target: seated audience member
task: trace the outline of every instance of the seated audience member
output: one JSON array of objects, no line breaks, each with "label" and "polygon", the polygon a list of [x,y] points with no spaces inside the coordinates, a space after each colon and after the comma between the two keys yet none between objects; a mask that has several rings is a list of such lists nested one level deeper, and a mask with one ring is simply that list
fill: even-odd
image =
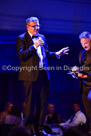
[{"label": "seated audience member", "polygon": [[54,108],[54,104],[50,103],[48,106],[48,111],[45,117],[45,121],[44,128],[45,132],[51,134],[61,134],[61,132],[60,128],[56,128],[54,125],[55,123],[58,124],[56,123],[61,123],[62,122],[61,118],[59,114],[55,112]]},{"label": "seated audience member", "polygon": [[45,122],[46,124],[50,124],[61,123],[62,122],[61,118],[59,114],[55,112],[54,105],[55,104],[49,104],[48,107],[48,111],[45,117]]},{"label": "seated audience member", "polygon": [[13,106],[13,103],[9,102],[6,103],[5,111],[1,112],[0,115],[0,124],[2,124],[3,117],[6,115],[9,115]]},{"label": "seated audience member", "polygon": [[14,107],[12,108],[10,113],[7,115],[3,116],[2,124],[15,125],[19,125],[21,122],[21,113],[20,109],[16,106],[12,106]]},{"label": "seated audience member", "polygon": [[81,105],[77,102],[74,102],[73,105],[74,115],[70,116],[72,117],[70,118],[64,123],[60,123],[59,126],[61,128],[65,131],[66,131],[71,128],[73,127],[82,128],[83,129],[85,127],[86,123],[86,118],[85,114],[81,111],[80,106]]},{"label": "seated audience member", "polygon": [[9,136],[32,136],[30,130],[26,127],[24,126],[20,127],[22,126],[18,126],[14,128],[13,128],[8,135]]}]

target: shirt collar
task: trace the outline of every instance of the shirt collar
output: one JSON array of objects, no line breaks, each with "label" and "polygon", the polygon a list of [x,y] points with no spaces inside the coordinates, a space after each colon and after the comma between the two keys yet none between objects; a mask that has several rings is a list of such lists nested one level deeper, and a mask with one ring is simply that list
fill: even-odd
[{"label": "shirt collar", "polygon": [[39,35],[38,34],[34,35],[32,35],[29,31],[28,33],[31,37],[32,39],[33,36],[38,37]]},{"label": "shirt collar", "polygon": [[31,37],[31,39],[33,35],[29,32],[28,33]]},{"label": "shirt collar", "polygon": [[75,115],[79,114],[81,111],[80,109],[78,112],[77,111]]}]

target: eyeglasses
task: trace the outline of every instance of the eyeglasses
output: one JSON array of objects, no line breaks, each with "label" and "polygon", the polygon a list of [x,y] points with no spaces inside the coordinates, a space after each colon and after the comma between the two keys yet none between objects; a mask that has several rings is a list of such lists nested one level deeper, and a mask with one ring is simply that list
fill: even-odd
[{"label": "eyeglasses", "polygon": [[41,25],[33,25],[35,26],[27,25],[29,26],[35,28],[33,29],[38,28],[39,30],[40,26]]},{"label": "eyeglasses", "polygon": [[80,43],[83,45],[87,45],[89,42],[90,41],[84,43]]}]

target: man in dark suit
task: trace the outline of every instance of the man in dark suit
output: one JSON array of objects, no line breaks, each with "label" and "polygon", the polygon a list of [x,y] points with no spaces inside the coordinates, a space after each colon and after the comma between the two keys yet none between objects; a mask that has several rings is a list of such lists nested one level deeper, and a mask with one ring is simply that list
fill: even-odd
[{"label": "man in dark suit", "polygon": [[[91,135],[91,34],[88,32],[84,32],[79,35],[81,46],[82,44],[83,49],[80,53],[79,56],[80,72],[79,71],[77,75],[80,79],[80,86],[82,94],[83,103],[85,108],[86,114],[89,120],[90,124],[89,128],[89,132]],[[75,67],[72,69],[74,71],[79,69]]]},{"label": "man in dark suit", "polygon": [[[47,57],[54,58],[60,58],[61,55],[66,54],[67,54],[68,50],[69,50],[68,47],[64,48],[57,52],[49,52],[47,43],[45,38],[44,35],[39,34],[39,22],[38,18],[34,17],[29,17],[31,18],[26,19],[26,24],[27,32],[23,34],[20,35],[17,39],[17,50],[19,58],[20,58],[21,64],[19,76],[19,80],[23,80],[24,81],[25,93],[25,111],[26,125],[31,127],[29,128],[32,129],[32,127],[34,124],[36,136],[37,135],[38,136],[42,135],[43,121],[44,121],[46,106],[47,106],[47,102],[49,90],[49,75],[48,68]],[[36,103],[36,117],[34,121],[34,109]]]}]

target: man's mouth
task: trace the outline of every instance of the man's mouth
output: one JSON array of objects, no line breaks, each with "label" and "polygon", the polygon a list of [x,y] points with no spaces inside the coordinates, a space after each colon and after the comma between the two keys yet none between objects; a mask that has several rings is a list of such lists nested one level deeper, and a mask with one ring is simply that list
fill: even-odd
[{"label": "man's mouth", "polygon": [[86,49],[89,47],[84,47]]}]

